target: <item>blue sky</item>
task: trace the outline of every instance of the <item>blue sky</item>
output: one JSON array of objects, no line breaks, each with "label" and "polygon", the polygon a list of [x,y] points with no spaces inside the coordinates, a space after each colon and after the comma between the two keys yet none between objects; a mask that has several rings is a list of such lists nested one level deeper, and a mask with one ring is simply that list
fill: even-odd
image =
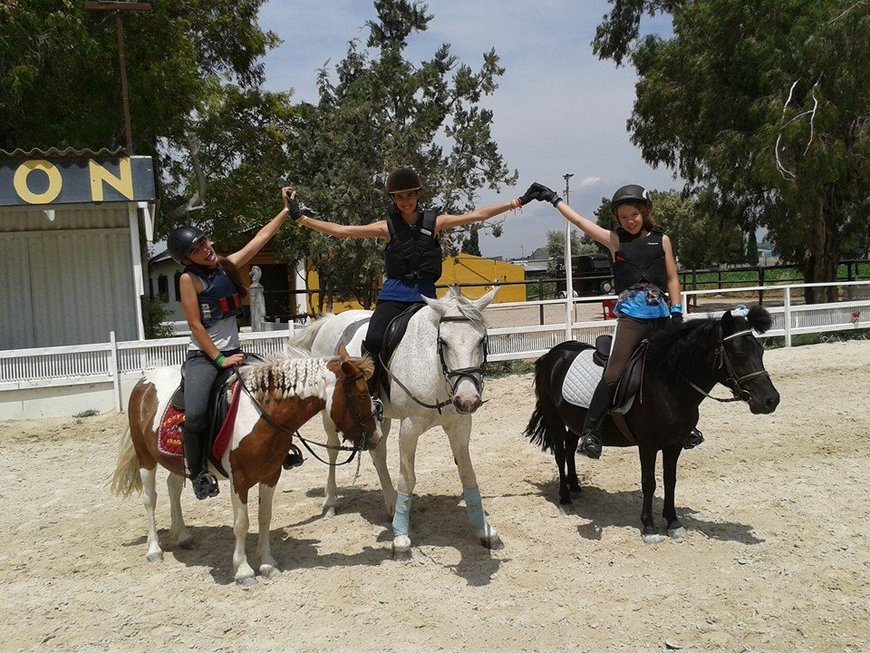
[{"label": "blue sky", "polygon": [[[442,43],[450,43],[452,53],[475,70],[481,66],[483,53],[494,47],[505,70],[496,93],[482,101],[494,113],[493,134],[508,167],[519,171],[518,185],[501,189],[501,193],[482,191],[477,198],[479,207],[519,196],[533,180],[563,191],[565,173],[574,173],[570,181],[570,204],[590,219],[602,199],[626,183],[639,183],[651,189],[664,190],[682,187],[668,169],[653,169],[642,161],[639,150],[630,143],[625,123],[631,113],[636,75],[631,67],[617,68],[611,61],[599,61],[591,52],[595,29],[610,6],[603,0],[430,0],[427,13],[435,15],[426,32],[411,36],[406,56],[415,63],[429,58]],[[260,27],[276,32],[284,42],[266,56],[266,87],[271,90],[293,90],[295,100],[316,101],[316,72],[329,61],[329,69],[344,58],[350,39],[367,37],[365,21],[375,19],[374,3],[364,0],[271,0],[260,11]],[[481,250],[484,256],[521,257],[546,244],[547,231],[564,231],[564,220],[551,206],[536,202],[513,214],[508,213],[502,237],[481,236]],[[661,33],[670,30],[667,18],[645,18],[643,29]]]}]

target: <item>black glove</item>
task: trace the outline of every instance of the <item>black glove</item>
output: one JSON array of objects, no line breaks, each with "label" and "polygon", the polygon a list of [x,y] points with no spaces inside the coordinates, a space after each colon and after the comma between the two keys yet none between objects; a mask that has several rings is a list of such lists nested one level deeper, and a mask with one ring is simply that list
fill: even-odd
[{"label": "black glove", "polygon": [[529,188],[526,194],[531,196],[540,201],[545,201],[551,203],[555,206],[561,199],[555,191],[535,181]]},{"label": "black glove", "polygon": [[538,189],[536,188],[536,184],[534,184],[528,188],[524,194],[517,199],[519,206],[523,206],[534,200],[539,199]]},{"label": "black glove", "polygon": [[287,206],[290,216],[294,221],[299,220],[302,216],[302,211],[298,200],[294,191],[286,194]]}]

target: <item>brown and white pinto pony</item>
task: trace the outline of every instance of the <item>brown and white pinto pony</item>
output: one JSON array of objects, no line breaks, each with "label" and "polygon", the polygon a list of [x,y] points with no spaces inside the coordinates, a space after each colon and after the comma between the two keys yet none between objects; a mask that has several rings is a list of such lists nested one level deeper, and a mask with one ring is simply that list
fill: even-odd
[{"label": "brown and white pinto pony", "polygon": [[[342,347],[337,358],[316,358],[296,350],[244,368],[240,372],[245,387],[237,394],[239,403],[229,443],[219,460],[227,476],[211,464],[210,469],[219,478],[229,478],[233,510],[233,529],[235,536],[233,564],[235,582],[245,587],[256,584],[255,574],[246,557],[245,542],[249,527],[248,506],[249,489],[259,483],[259,532],[257,554],[260,575],[270,578],[281,574],[271,552],[269,536],[273,496],[294,431],[323,409],[337,428],[356,448],[372,449],[382,437],[366,384],[374,368],[369,357],[351,358]],[[170,472],[167,483],[171,506],[170,538],[180,547],[189,547],[192,537],[183,520],[180,499],[185,477],[184,456],[165,454],[158,446],[159,421],[180,380],[180,367],[165,367],[149,371],[134,387],[129,402],[129,426],[122,439],[117,467],[112,478],[112,491],[118,495],[128,496],[135,491],[142,491],[147,521],[148,562],[162,562],[163,556],[158,540],[155,518],[156,495],[155,482],[158,463]],[[230,393],[235,377],[231,377],[225,389]]]}]

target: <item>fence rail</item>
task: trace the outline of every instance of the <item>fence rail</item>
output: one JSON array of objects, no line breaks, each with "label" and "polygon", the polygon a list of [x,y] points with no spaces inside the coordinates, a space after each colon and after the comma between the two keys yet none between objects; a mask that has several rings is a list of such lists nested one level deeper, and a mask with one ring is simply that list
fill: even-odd
[{"label": "fence rail", "polygon": [[[105,383],[112,386],[117,410],[123,407],[123,384],[139,377],[146,370],[165,365],[180,365],[185,357],[188,339],[184,337],[140,341],[116,342],[113,335],[108,343],[4,351],[0,352],[0,404],[5,393],[30,389],[58,388]],[[822,304],[792,305],[791,298],[796,293],[802,293],[807,284],[776,286],[782,294],[781,303],[773,304],[766,295],[765,305],[773,317],[773,328],[761,337],[783,337],[787,346],[791,346],[794,335],[870,328],[870,280],[827,284],[809,284],[813,286],[838,286],[843,300]],[[570,338],[591,343],[600,335],[614,331],[616,320],[599,319],[571,322],[571,306],[590,300],[576,298],[572,300],[552,300],[491,305],[491,309],[508,310],[520,307],[536,309],[555,304],[566,307],[564,322],[550,324],[488,328],[490,361],[502,361],[537,358],[558,343]],[[706,316],[705,308],[717,312],[755,295],[761,285],[727,290],[721,289],[683,292],[683,305],[689,305],[689,299],[698,304],[700,311],[687,315],[687,320]],[[292,322],[283,330],[241,334],[244,350],[265,356],[282,351],[287,338],[298,328]],[[605,301],[613,296],[596,298]]]}]

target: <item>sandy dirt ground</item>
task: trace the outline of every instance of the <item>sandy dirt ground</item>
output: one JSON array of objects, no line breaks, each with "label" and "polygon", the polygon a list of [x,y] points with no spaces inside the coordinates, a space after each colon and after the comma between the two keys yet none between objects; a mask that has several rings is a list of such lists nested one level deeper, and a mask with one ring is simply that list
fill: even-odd
[{"label": "sandy dirt ground", "polygon": [[[5,651],[731,651],[865,651],[870,640],[870,503],[870,342],[857,341],[769,351],[764,360],[783,398],[775,415],[753,416],[744,405],[703,402],[701,424],[708,442],[681,457],[677,493],[678,514],[689,531],[685,540],[643,545],[639,529],[639,466],[634,449],[606,449],[601,461],[578,461],[584,492],[572,516],[558,511],[556,465],[520,435],[534,407],[530,374],[491,379],[486,403],[475,418],[472,451],[488,517],[505,542],[501,550],[487,551],[475,540],[458,500],[460,488],[444,433],[435,430],[421,437],[412,518],[413,560],[403,564],[390,559],[391,530],[373,467],[366,457],[355,480],[353,466],[339,469],[340,511],[333,519],[320,518],[325,468],[313,459],[279,479],[272,525],[273,550],[284,574],[246,591],[233,584],[231,508],[226,485],[218,498],[198,503],[186,487],[183,502],[195,546],[180,550],[167,541],[169,519],[163,472],[159,475],[158,524],[166,556],[161,564],[146,563],[144,510],[139,499],[117,499],[107,488],[125,415],[111,414],[82,418],[0,422],[0,650]],[[397,476],[396,433],[390,439],[391,471]],[[315,418],[303,434],[319,437]],[[252,556],[256,535],[249,535],[248,550]]]}]

